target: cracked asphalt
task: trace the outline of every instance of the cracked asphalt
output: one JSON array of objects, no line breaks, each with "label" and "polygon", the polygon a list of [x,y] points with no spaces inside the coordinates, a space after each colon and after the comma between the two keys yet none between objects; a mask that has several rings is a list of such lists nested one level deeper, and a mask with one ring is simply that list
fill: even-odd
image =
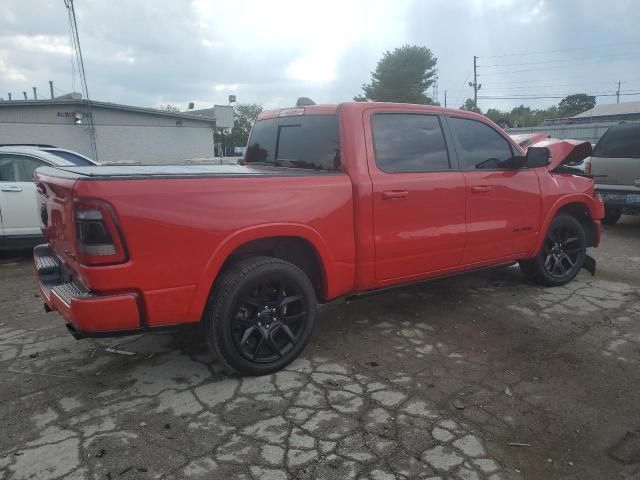
[{"label": "cracked asphalt", "polygon": [[[525,282],[516,266],[397,289],[329,309],[322,314],[312,340],[302,357],[281,373],[259,378],[230,377],[206,349],[197,331],[125,338],[75,341],[56,314],[44,314],[28,254],[2,254],[0,265],[0,478],[13,479],[373,479],[640,479],[640,218],[625,217],[619,225],[607,229],[601,248],[591,252],[599,262],[595,278],[583,271],[574,282],[563,288],[541,288]],[[115,343],[135,355],[116,354],[104,350]]]}]

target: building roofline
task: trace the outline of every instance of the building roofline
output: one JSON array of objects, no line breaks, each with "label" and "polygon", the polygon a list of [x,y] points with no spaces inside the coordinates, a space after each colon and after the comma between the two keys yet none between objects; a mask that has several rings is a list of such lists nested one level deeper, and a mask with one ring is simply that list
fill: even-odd
[{"label": "building roofline", "polygon": [[82,99],[49,99],[45,100],[9,100],[0,101],[0,107],[33,106],[60,106],[77,105],[87,107],[87,106],[149,114],[189,120],[201,121],[209,123],[215,123],[215,118],[213,117],[185,113],[181,113],[170,112],[158,109],[125,105],[108,102],[96,101],[93,100],[89,101]]}]

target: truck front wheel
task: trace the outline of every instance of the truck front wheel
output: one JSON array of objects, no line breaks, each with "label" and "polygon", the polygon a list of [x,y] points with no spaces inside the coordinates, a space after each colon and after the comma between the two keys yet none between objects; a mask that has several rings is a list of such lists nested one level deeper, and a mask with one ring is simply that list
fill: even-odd
[{"label": "truck front wheel", "polygon": [[226,366],[243,374],[254,375],[264,375],[280,370],[291,362],[302,352],[312,333],[315,321],[317,303],[314,287],[305,273],[295,265],[273,257],[252,257],[239,262],[224,273],[214,287],[205,318],[204,323],[209,344]]},{"label": "truck front wheel", "polygon": [[566,214],[558,214],[551,223],[545,237],[541,250],[534,258],[520,261],[520,266],[523,273],[537,283],[548,286],[557,286],[566,284],[574,278],[582,267],[586,254],[586,236],[582,224],[573,216]]}]

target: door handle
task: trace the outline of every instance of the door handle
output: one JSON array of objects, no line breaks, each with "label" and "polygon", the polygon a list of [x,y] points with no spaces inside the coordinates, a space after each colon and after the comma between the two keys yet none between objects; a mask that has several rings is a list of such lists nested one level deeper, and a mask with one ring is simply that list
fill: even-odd
[{"label": "door handle", "polygon": [[474,193],[486,193],[490,191],[491,191],[492,188],[490,186],[484,185],[480,185],[482,186],[472,186],[471,188],[471,192]]},{"label": "door handle", "polygon": [[388,191],[383,191],[382,194],[382,199],[385,200],[390,200],[404,198],[408,196],[408,191],[398,190],[392,190]]},{"label": "door handle", "polygon": [[22,187],[13,185],[11,185],[1,186],[0,190],[4,192],[22,192]]}]

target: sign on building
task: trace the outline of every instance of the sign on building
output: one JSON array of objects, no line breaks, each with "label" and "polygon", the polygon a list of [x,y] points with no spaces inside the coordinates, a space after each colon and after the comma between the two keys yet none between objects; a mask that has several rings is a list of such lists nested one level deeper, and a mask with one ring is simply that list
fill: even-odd
[{"label": "sign on building", "polygon": [[216,128],[231,128],[234,126],[234,122],[233,107],[231,106],[218,105],[214,105],[214,114],[216,122]]}]

